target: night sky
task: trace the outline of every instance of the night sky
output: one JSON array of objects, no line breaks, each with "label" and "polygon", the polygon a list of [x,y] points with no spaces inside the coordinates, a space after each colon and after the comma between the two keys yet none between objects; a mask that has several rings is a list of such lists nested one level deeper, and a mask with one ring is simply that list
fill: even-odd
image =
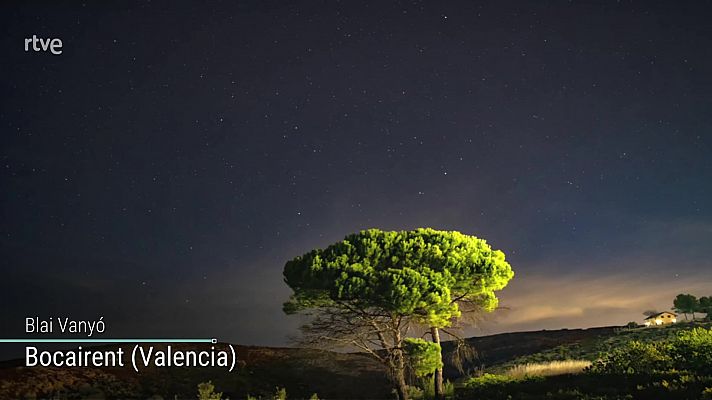
[{"label": "night sky", "polygon": [[[21,336],[25,316],[105,319],[108,336],[206,336],[243,344],[285,345],[300,322],[280,311],[290,292],[280,276],[286,260],[365,228],[404,229],[423,227],[460,231],[484,238],[507,254],[517,276],[500,295],[503,307],[474,334],[640,322],[646,309],[667,310],[678,292],[712,296],[712,4],[708,2],[370,2],[318,2],[250,1],[184,5],[160,2],[130,5],[42,3],[0,6],[0,169],[1,207],[0,240],[0,335]],[[24,52],[24,37],[62,38],[64,54]]]}]

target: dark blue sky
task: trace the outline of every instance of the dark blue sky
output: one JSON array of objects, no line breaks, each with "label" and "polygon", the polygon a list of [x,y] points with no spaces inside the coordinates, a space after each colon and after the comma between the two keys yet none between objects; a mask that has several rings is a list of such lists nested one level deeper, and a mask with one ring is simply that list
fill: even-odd
[{"label": "dark blue sky", "polygon": [[[712,183],[712,5],[708,2],[378,2],[367,6],[357,2],[248,2],[186,5],[154,2],[141,5],[67,4],[2,5],[0,79],[0,173],[2,221],[0,228],[2,335],[19,335],[24,316],[104,317],[111,336],[206,335],[241,343],[282,345],[299,322],[281,314],[281,303],[290,295],[280,276],[285,261],[314,247],[328,245],[351,232],[370,227],[400,229],[427,226],[479,235],[507,254],[517,275],[500,299],[510,310],[498,314],[484,332],[627,323],[649,308],[668,309],[676,292],[712,295]],[[61,37],[64,54],[24,53],[25,36]]]}]

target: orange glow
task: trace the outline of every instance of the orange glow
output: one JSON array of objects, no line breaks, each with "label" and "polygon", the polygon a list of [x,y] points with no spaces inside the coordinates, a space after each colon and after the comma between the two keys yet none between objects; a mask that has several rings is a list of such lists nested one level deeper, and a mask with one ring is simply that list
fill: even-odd
[{"label": "orange glow", "polygon": [[[623,325],[631,321],[641,321],[645,318],[642,313],[646,310],[653,309],[664,311],[672,307],[672,301],[677,294],[683,292],[705,292],[705,282],[712,280],[712,275],[707,277],[697,276],[662,279],[658,276],[649,276],[602,273],[595,277],[579,275],[560,275],[556,276],[530,275],[519,272],[510,284],[499,296],[502,308],[481,325],[483,333],[490,333],[514,331],[570,328],[583,328],[601,326]],[[655,324],[660,325],[664,321],[656,319]],[[603,270],[600,268],[591,268],[591,270]]]}]

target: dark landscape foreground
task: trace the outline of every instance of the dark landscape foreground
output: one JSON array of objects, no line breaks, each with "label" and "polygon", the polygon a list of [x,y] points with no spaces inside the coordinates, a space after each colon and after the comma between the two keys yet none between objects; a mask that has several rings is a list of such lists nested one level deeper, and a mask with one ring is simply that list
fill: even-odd
[{"label": "dark landscape foreground", "polygon": [[[322,399],[341,398],[369,399],[394,397],[382,366],[365,355],[340,353],[310,349],[236,346],[240,367],[232,374],[220,369],[198,368],[175,368],[151,369],[136,375],[130,367],[121,369],[77,368],[22,368],[23,359],[0,362],[0,398],[55,398],[59,399],[92,398],[102,399],[125,398],[156,399],[195,398],[198,383],[212,381],[217,391],[223,392],[223,398],[242,399],[252,396],[272,399],[277,388],[285,388],[290,399],[308,398],[315,393]],[[461,372],[450,363],[445,369],[445,378],[455,383],[457,398],[555,398],[564,399],[587,398],[653,398],[660,395],[640,388],[633,373],[623,377],[607,376],[608,381],[621,381],[619,386],[637,393],[600,397],[587,397],[565,388],[591,385],[606,386],[600,379],[595,382],[580,375],[567,375],[534,380],[501,382],[492,375],[519,364],[571,359],[595,361],[603,355],[627,344],[632,340],[652,343],[690,328],[681,324],[675,328],[629,329],[616,327],[511,333],[471,338],[467,340],[476,352],[476,357],[464,364]],[[691,393],[672,398],[703,398],[702,391],[694,387]],[[445,361],[450,360],[447,354],[453,347],[453,343],[444,343]],[[481,376],[475,381],[469,376]],[[190,349],[200,348],[191,344]]]}]

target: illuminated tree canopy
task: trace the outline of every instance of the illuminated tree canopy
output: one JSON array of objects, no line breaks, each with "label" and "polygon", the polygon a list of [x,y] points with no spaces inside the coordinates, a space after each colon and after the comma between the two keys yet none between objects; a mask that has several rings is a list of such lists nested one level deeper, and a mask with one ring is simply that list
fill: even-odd
[{"label": "illuminated tree canopy", "polygon": [[[385,363],[395,377],[397,385],[401,385],[404,361],[403,340],[413,326],[447,327],[461,315],[460,305],[466,302],[476,303],[481,309],[492,310],[498,305],[494,292],[503,288],[513,276],[513,272],[503,253],[490,247],[484,240],[453,231],[440,231],[428,228],[407,231],[386,231],[372,229],[349,235],[343,240],[322,249],[316,249],[285,263],[284,274],[285,282],[294,292],[284,307],[286,313],[305,312],[315,317],[311,324],[305,327],[304,332],[314,339],[329,339],[337,343],[353,345],[367,351]],[[377,350],[385,350],[386,357],[381,357]],[[403,399],[405,395],[399,388],[399,394]]]}]

